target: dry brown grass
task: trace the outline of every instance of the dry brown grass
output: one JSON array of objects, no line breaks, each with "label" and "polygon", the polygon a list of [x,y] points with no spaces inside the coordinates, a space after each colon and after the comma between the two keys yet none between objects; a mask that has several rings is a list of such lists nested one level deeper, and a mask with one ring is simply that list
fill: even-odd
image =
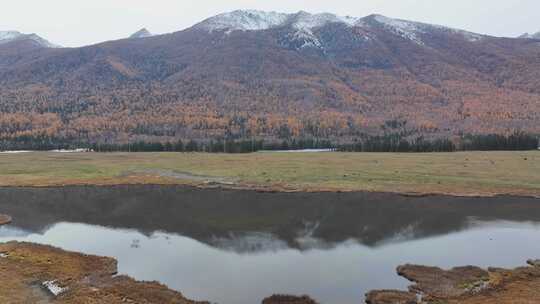
[{"label": "dry brown grass", "polygon": [[139,184],[177,184],[206,185],[217,180],[222,184],[232,187],[295,191],[375,191],[409,193],[432,193],[466,195],[483,195],[506,194],[540,196],[540,153],[536,151],[522,152],[477,152],[409,154],[374,153],[259,153],[238,155],[193,153],[83,153],[79,154],[45,153],[0,154],[0,186],[37,186]]},{"label": "dry brown grass", "polygon": [[398,267],[398,272],[415,284],[409,287],[410,292],[391,290],[382,290],[369,292],[366,299],[372,304],[405,303],[415,304],[417,294],[421,294],[424,302],[432,304],[538,304],[540,297],[540,267],[536,266],[530,267],[521,267],[510,270],[491,268],[487,271],[472,266],[460,267],[448,271],[435,267],[430,267],[415,265],[406,265]]},{"label": "dry brown grass", "polygon": [[[96,303],[118,304],[125,303],[160,303],[183,304],[207,304],[207,302],[195,302],[187,299],[178,292],[169,289],[165,286],[155,282],[139,282],[126,276],[111,276],[117,272],[117,261],[111,258],[92,256],[66,251],[48,246],[26,243],[11,242],[0,245],[0,252],[6,256],[0,258],[0,303],[18,304],[35,303],[81,304]],[[66,290],[55,298],[39,285],[45,281],[53,281]]]}]

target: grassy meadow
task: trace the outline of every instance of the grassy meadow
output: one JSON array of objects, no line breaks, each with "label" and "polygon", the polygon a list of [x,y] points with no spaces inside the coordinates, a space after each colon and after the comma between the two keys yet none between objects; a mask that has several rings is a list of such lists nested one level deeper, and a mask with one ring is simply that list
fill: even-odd
[{"label": "grassy meadow", "polygon": [[540,196],[540,152],[536,151],[521,152],[475,152],[406,154],[392,153],[269,153],[237,154],[174,153],[63,153],[41,152],[10,154],[0,154],[0,186],[48,186],[81,185],[152,184],[222,185],[235,188],[248,188],[283,191],[376,191],[410,193],[434,193],[464,195],[483,195],[506,194]]}]

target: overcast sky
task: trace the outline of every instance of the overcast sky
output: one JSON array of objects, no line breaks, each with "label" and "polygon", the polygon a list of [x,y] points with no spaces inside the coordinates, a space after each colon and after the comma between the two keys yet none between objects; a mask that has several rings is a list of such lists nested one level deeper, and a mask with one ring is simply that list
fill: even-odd
[{"label": "overcast sky", "polygon": [[66,46],[80,46],[127,37],[144,26],[154,33],[167,33],[184,29],[210,16],[237,9],[251,9],[270,10],[282,12],[295,12],[302,10],[315,13],[320,12],[328,12],[359,17],[377,13],[392,17],[444,25],[480,33],[498,36],[516,36],[526,32],[540,32],[540,0],[307,0],[118,0],[2,0],[0,7],[0,30],[16,30],[26,33],[37,33],[52,42]]}]

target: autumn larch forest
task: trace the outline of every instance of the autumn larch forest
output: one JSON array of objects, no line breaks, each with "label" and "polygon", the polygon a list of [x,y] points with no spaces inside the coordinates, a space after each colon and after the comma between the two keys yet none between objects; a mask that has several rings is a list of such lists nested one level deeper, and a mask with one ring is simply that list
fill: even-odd
[{"label": "autumn larch forest", "polygon": [[122,144],[138,142],[163,143],[196,141],[259,140],[278,143],[312,139],[347,145],[373,138],[396,137],[411,144],[418,140],[447,140],[459,145],[465,137],[494,134],[508,136],[517,132],[535,135],[540,133],[540,39],[499,38],[408,21],[412,29],[406,33],[383,16],[373,15],[361,19],[355,26],[329,21],[310,30],[310,35],[301,35],[298,28],[290,24],[262,30],[208,29],[215,20],[211,18],[183,31],[150,37],[126,39],[77,48],[46,48],[25,38],[0,45],[0,142],[6,147],[22,146],[26,143],[57,144]]}]

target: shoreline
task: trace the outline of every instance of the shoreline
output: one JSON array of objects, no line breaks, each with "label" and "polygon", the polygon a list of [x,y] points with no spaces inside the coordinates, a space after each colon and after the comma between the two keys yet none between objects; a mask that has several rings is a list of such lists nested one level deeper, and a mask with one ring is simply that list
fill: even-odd
[{"label": "shoreline", "polygon": [[523,303],[536,303],[540,295],[540,260],[531,260],[525,262],[529,265],[510,269],[491,267],[484,269],[474,266],[457,267],[447,270],[435,267],[408,264],[397,267],[397,274],[412,283],[407,291],[399,290],[372,290],[366,294],[366,303],[371,304],[436,304],[440,303],[449,304],[487,304],[498,303],[502,304]]},{"label": "shoreline", "polygon": [[[118,261],[109,257],[102,257],[67,251],[52,246],[14,241],[0,244],[0,284],[5,287],[0,292],[0,301],[17,299],[23,302],[38,302],[45,299],[53,299],[58,303],[82,304],[88,301],[105,301],[112,304],[129,302],[199,304],[209,304],[209,302],[191,300],[185,297],[181,292],[173,290],[158,282],[143,282],[124,275],[118,275]],[[433,304],[437,303],[454,304],[489,304],[495,302],[503,304],[518,303],[533,303],[540,295],[540,260],[527,260],[528,265],[512,269],[492,268],[484,269],[474,266],[457,267],[447,270],[441,268],[407,264],[397,267],[397,274],[413,283],[408,291],[396,290],[372,290],[365,295],[365,304]],[[263,304],[280,304],[284,303],[305,304],[317,304],[316,299],[312,299],[308,296],[274,295],[261,300]]]},{"label": "shoreline", "polygon": [[109,257],[102,257],[67,251],[51,246],[20,242],[0,243],[0,283],[3,287],[0,291],[0,303],[48,303],[52,300],[56,303],[82,304],[95,302],[117,304],[129,302],[146,303],[210,304],[209,302],[195,301],[186,298],[179,292],[173,290],[157,282],[148,282],[138,281],[128,276],[118,274],[117,261]]},{"label": "shoreline", "polygon": [[526,193],[517,192],[495,193],[437,192],[410,192],[390,191],[338,189],[328,188],[313,188],[309,187],[299,188],[245,184],[211,183],[201,183],[186,181],[176,182],[155,182],[151,183],[141,182],[97,183],[90,182],[72,183],[58,183],[25,185],[6,185],[0,184],[0,189],[44,189],[49,188],[53,189],[75,187],[101,187],[105,188],[110,187],[147,186],[162,187],[181,187],[204,191],[205,190],[242,191],[249,191],[265,193],[309,193],[313,194],[322,193],[356,193],[379,194],[392,194],[407,197],[433,197],[440,196],[460,198],[490,198],[503,197],[526,198],[540,199],[540,194]]}]

